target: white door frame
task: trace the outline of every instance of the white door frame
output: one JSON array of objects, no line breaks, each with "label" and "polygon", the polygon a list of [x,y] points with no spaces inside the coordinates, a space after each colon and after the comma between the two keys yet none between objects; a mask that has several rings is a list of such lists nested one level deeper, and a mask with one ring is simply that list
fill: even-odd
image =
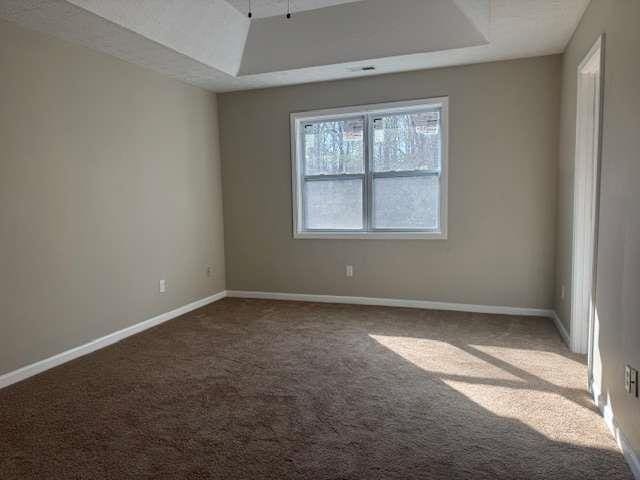
[{"label": "white door frame", "polygon": [[572,352],[588,353],[591,366],[595,307],[595,277],[600,165],[603,85],[604,35],[601,35],[597,40],[578,67],[576,135],[573,204],[573,243],[571,313],[570,336]]}]

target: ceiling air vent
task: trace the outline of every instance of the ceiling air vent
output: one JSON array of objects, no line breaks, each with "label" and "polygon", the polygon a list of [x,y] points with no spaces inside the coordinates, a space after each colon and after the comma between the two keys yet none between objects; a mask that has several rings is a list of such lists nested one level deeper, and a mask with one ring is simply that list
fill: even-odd
[{"label": "ceiling air vent", "polygon": [[353,72],[366,71],[372,71],[376,70],[376,67],[371,65],[370,66],[354,67],[352,67],[348,68],[348,70]]}]

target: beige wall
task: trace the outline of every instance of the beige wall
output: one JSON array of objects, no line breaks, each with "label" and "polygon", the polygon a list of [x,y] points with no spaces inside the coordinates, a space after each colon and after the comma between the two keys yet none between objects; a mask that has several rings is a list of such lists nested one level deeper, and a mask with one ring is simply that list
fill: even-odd
[{"label": "beige wall", "polygon": [[[0,21],[0,273],[0,375],[224,289],[224,266],[221,195],[215,95],[160,76],[142,68]],[[160,277],[169,281],[169,291],[161,296],[157,290]],[[206,277],[206,265],[214,267],[214,278]]]},{"label": "beige wall", "polygon": [[[479,304],[548,308],[552,305],[554,274],[557,142],[561,56],[552,56],[510,61],[219,95],[223,165],[227,283],[229,289],[403,298]],[[451,124],[449,204],[449,239],[445,241],[321,240],[293,240],[292,234],[289,112],[438,96],[449,95]],[[355,277],[347,279],[344,272],[346,263],[355,265]]]},{"label": "beige wall", "polygon": [[[606,33],[604,69],[604,99],[600,204],[598,242],[596,307],[600,332],[596,347],[601,361],[602,400],[606,403],[608,396],[615,416],[636,452],[640,452],[640,400],[628,396],[624,390],[624,364],[640,367],[640,115],[640,63],[638,55],[640,48],[640,0],[596,0],[591,2],[564,56],[558,186],[559,190],[558,245],[556,308],[563,322],[568,326],[570,322],[572,205],[575,137],[577,67],[601,33]],[[560,298],[559,291],[562,284],[567,286],[564,302]]]}]

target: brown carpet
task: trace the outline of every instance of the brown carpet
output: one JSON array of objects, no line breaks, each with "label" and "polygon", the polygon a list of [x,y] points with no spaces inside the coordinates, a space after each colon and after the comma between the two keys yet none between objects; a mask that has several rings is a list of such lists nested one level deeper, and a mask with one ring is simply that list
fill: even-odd
[{"label": "brown carpet", "polygon": [[0,391],[0,477],[4,479],[472,479],[631,479],[631,473],[584,389],[586,370],[583,357],[569,353],[548,319],[374,307],[226,299],[90,355]]}]

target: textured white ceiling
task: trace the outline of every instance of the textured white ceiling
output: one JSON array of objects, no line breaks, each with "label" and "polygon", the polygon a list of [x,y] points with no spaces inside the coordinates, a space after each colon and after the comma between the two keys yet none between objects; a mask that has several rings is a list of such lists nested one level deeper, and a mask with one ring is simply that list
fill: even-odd
[{"label": "textured white ceiling", "polygon": [[135,9],[131,0],[65,0],[72,4],[172,49],[206,65],[216,68],[226,73],[235,74],[239,69],[250,24],[250,20],[230,6],[225,0],[135,0]]},{"label": "textured white ceiling", "polygon": [[[237,74],[244,54],[249,23],[245,17],[223,0],[62,0],[0,0],[0,17],[32,29],[44,32],[155,70],[188,83],[218,92],[285,85],[439,67],[477,63],[559,53],[563,51],[590,0],[427,0],[431,2],[454,2],[489,42],[483,45],[434,51],[425,48],[422,53],[396,52],[387,57],[322,65],[312,61],[303,68],[247,75]],[[326,11],[342,8],[335,6],[320,10],[312,10],[300,15],[314,16],[314,12],[323,12],[317,18],[326,17]],[[398,27],[382,24],[378,26],[384,41],[384,32]],[[362,72],[357,68],[366,65],[375,65],[375,72]],[[407,0],[388,0],[390,10]],[[268,57],[272,54],[267,43],[262,54]],[[335,0],[315,0],[315,5]],[[370,0],[360,2],[365,9]]]},{"label": "textured white ceiling", "polygon": [[[252,18],[261,18],[284,15],[286,14],[287,6],[287,0],[251,0],[252,6]],[[305,11],[334,6],[345,3],[350,3],[363,0],[290,0],[291,10],[294,15],[297,12]],[[226,0],[245,16],[248,12],[249,0]]]}]

